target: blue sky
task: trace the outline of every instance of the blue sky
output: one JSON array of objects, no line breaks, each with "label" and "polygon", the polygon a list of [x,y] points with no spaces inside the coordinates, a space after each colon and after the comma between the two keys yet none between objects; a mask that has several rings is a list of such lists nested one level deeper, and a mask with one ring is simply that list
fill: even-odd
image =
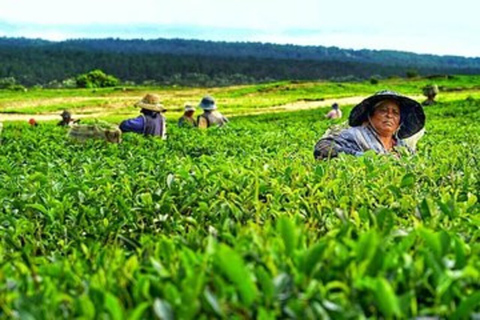
[{"label": "blue sky", "polygon": [[250,41],[288,44],[334,46],[356,49],[386,49],[446,55],[458,55],[480,57],[480,20],[478,16],[480,2],[473,0],[440,1],[424,0],[383,1],[377,0],[298,0],[292,1],[256,0],[138,0],[131,1],[118,0],[0,0],[0,36],[41,38],[51,40],[61,40],[73,38],[142,38],[146,39],[163,38],[177,38],[230,41]]}]

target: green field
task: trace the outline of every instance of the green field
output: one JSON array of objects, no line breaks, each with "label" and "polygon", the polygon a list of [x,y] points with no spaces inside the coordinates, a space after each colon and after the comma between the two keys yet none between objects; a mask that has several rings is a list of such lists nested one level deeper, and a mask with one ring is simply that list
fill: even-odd
[{"label": "green field", "polygon": [[[427,133],[418,145],[418,154],[401,158],[368,154],[358,158],[343,155],[331,161],[313,161],[313,145],[331,123],[324,119],[325,109],[247,116],[240,114],[260,108],[306,99],[368,95],[386,86],[406,94],[418,95],[429,80],[392,80],[388,83],[280,83],[240,87],[210,89],[226,112],[238,113],[225,128],[202,131],[177,129],[175,112],[169,116],[168,139],[163,141],[126,133],[118,145],[93,140],[81,145],[67,140],[65,129],[46,122],[34,128],[24,123],[5,122],[0,145],[0,317],[28,319],[76,318],[81,319],[277,319],[340,319],[432,317],[476,320],[480,315],[480,104],[479,77],[460,77],[434,81],[444,87],[437,105],[427,108]],[[9,112],[20,112],[38,99],[115,96],[132,97],[132,101],[150,90],[162,95],[167,106],[180,108],[186,100],[198,101],[204,90],[183,88],[146,88],[129,91],[50,90],[6,93],[0,97],[2,107],[13,101],[20,103]],[[58,110],[45,103],[41,112]],[[120,116],[112,114],[104,118],[117,121]]]},{"label": "green field", "polygon": [[239,115],[263,110],[267,112],[270,108],[300,101],[317,101],[355,96],[364,97],[370,95],[375,92],[387,88],[398,91],[407,95],[418,96],[421,100],[422,87],[428,84],[436,83],[440,87],[441,92],[438,97],[438,101],[443,102],[468,98],[480,98],[480,76],[452,76],[448,78],[443,77],[435,79],[408,79],[397,78],[380,80],[378,84],[372,85],[369,81],[350,83],[285,81],[265,84],[214,88],[185,88],[173,86],[169,87],[148,87],[88,89],[30,89],[25,92],[2,90],[0,97],[0,113],[35,114],[57,113],[61,110],[68,109],[75,113],[98,115],[102,117],[115,116],[128,116],[138,113],[132,106],[148,92],[157,93],[168,110],[167,117],[173,119],[179,117],[185,103],[190,103],[196,105],[205,94],[210,94],[214,96],[221,110],[227,115]]}]

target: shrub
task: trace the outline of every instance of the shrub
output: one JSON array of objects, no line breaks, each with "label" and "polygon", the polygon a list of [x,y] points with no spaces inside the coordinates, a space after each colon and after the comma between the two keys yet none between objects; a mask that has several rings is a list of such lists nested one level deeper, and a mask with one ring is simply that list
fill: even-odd
[{"label": "shrub", "polygon": [[419,76],[419,74],[417,70],[413,69],[409,70],[407,70],[406,75],[407,78],[414,78]]},{"label": "shrub", "polygon": [[82,74],[76,77],[76,81],[77,87],[82,88],[95,88],[112,87],[116,86],[120,81],[114,76],[105,74],[102,70],[97,69],[89,72],[85,74]]},{"label": "shrub", "polygon": [[14,86],[16,85],[16,79],[13,77],[8,77],[4,78],[0,78],[0,89],[9,89]]}]

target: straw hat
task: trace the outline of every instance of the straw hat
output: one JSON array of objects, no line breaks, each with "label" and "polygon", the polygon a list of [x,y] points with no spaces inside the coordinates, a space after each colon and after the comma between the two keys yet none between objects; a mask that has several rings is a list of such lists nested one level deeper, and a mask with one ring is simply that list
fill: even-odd
[{"label": "straw hat", "polygon": [[166,110],[162,104],[161,104],[159,96],[154,94],[146,94],[143,98],[143,99],[136,103],[135,106],[136,107],[157,112],[162,112],[166,111]]}]

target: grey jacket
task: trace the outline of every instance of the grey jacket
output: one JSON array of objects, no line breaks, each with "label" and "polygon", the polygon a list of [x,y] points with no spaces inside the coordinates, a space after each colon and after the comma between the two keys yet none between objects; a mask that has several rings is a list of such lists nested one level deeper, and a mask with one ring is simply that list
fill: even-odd
[{"label": "grey jacket", "polygon": [[228,121],[228,119],[219,112],[217,111],[205,111],[202,115],[198,116],[197,120],[197,124],[200,126],[202,119],[206,119],[207,124],[207,128],[214,125],[221,126],[225,125]]},{"label": "grey jacket", "polygon": [[[339,153],[351,154],[357,156],[361,156],[365,151],[372,150],[379,154],[386,154],[390,152],[384,147],[377,134],[370,125],[365,126],[358,126],[345,129],[336,134],[332,134],[322,137],[316,144],[314,150],[314,157],[317,159],[321,159],[338,156]],[[404,140],[394,138],[396,144],[394,148],[399,147],[406,147],[407,151],[413,152],[406,144]]]}]

